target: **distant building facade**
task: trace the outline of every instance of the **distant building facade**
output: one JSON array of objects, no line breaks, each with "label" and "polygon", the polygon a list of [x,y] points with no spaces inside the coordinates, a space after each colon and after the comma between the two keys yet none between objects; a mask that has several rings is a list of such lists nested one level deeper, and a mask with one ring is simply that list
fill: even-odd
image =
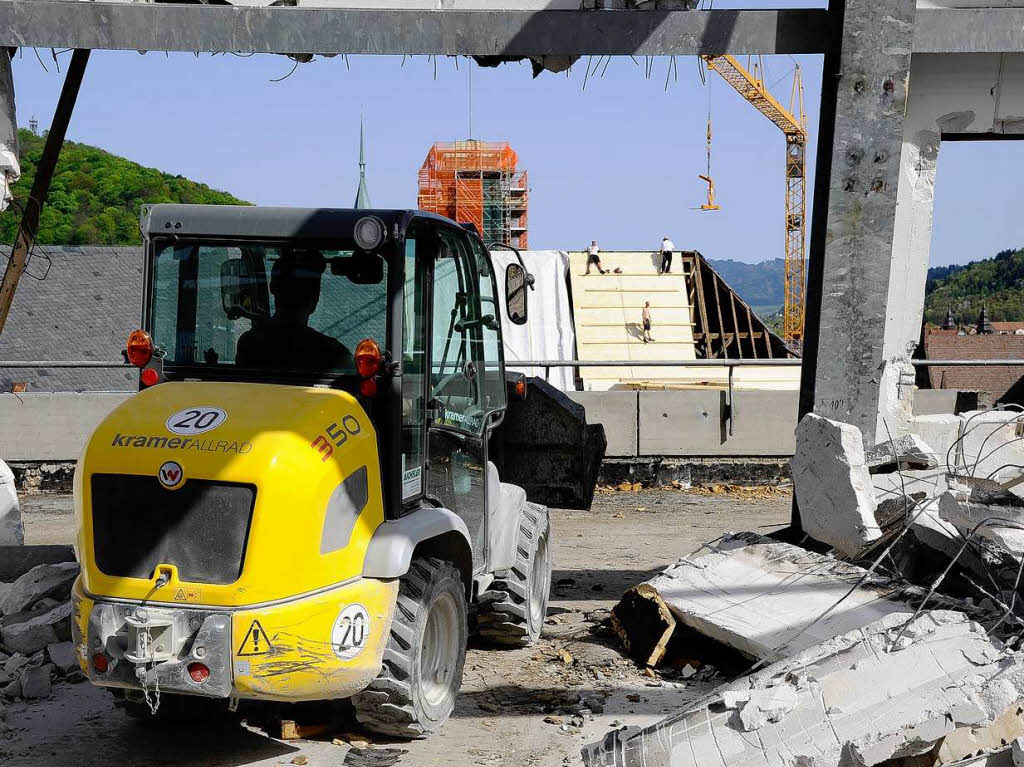
[{"label": "distant building facade", "polygon": [[529,196],[526,172],[518,167],[518,156],[509,144],[469,140],[450,143],[436,142],[430,149],[419,172],[418,193],[418,208],[445,216],[459,223],[473,224],[484,241],[510,244],[524,251],[528,246],[527,220]]}]

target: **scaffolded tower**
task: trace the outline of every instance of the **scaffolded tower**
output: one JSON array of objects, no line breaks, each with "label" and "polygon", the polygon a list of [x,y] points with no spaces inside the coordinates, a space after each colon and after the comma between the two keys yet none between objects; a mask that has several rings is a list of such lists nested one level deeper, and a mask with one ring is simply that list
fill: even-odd
[{"label": "scaffolded tower", "polygon": [[419,173],[418,208],[446,216],[460,223],[473,223],[485,242],[501,242],[523,249],[527,248],[527,222],[528,192],[526,172],[517,169],[517,155],[509,144],[469,140],[457,142],[438,142],[431,147]]}]

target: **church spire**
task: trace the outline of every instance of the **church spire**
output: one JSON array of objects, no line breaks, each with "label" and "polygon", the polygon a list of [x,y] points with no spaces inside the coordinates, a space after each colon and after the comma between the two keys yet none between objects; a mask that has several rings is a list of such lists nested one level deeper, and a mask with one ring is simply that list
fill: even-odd
[{"label": "church spire", "polygon": [[359,170],[360,168],[360,176],[354,208],[359,209],[364,209],[372,207],[370,201],[365,172],[366,167],[365,156],[364,133],[363,121],[361,116],[360,121]]}]

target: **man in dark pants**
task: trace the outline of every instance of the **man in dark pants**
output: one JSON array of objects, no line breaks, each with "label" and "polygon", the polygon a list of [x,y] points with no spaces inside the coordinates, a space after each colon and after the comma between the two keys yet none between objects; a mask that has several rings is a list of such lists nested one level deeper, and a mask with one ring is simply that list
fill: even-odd
[{"label": "man in dark pants", "polygon": [[670,273],[671,269],[674,247],[673,242],[666,236],[664,236],[661,245],[661,255],[662,257],[660,273],[662,274],[666,274]]},{"label": "man in dark pants", "polygon": [[587,259],[586,274],[590,275],[591,265],[595,266],[602,275],[607,272],[602,267],[600,257],[600,249],[595,239],[591,244],[587,249]]}]

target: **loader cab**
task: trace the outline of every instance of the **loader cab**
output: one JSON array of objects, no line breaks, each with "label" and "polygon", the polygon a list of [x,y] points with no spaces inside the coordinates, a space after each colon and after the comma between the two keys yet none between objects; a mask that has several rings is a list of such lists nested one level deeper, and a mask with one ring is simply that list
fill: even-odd
[{"label": "loader cab", "polygon": [[222,206],[154,205],[142,213],[147,260],[144,326],[156,351],[141,375],[142,388],[167,381],[214,380],[338,388],[355,395],[377,430],[386,518],[395,518],[423,505],[439,505],[459,513],[470,531],[475,564],[484,562],[488,481],[496,488],[497,476],[488,477],[487,436],[502,418],[507,404],[501,329],[502,302],[490,256],[479,237],[445,218],[416,211],[311,210]]}]

